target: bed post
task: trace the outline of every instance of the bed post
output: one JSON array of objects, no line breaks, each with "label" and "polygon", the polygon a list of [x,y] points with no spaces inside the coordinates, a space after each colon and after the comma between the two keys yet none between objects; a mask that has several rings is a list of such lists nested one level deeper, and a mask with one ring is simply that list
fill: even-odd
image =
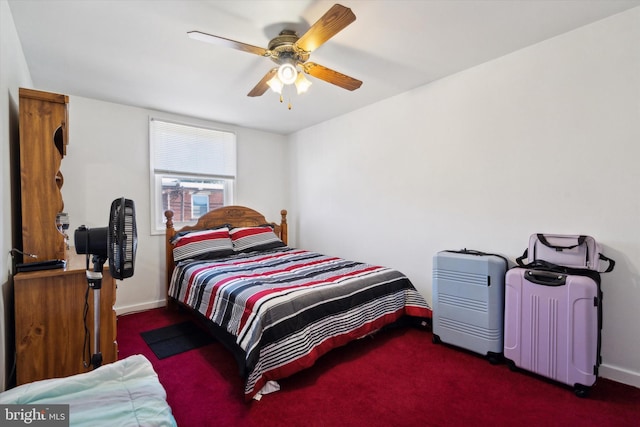
[{"label": "bed post", "polygon": [[287,210],[283,209],[282,208],[281,212],[280,237],[283,242],[283,243],[288,244],[288,226],[286,217],[287,215]]},{"label": "bed post", "polygon": [[166,262],[166,279],[165,288],[166,308],[173,308],[173,305],[168,295],[170,283],[174,267],[175,267],[174,262],[173,255],[172,246],[170,242],[172,238],[175,234],[173,219],[174,214],[172,210],[168,210],[164,212],[166,219],[165,250]]}]

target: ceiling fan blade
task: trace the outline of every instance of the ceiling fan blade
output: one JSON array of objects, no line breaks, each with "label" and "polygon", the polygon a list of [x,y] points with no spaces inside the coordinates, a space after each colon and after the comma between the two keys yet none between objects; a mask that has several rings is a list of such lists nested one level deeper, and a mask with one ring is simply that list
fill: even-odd
[{"label": "ceiling fan blade", "polygon": [[225,47],[227,47],[262,56],[267,56],[267,50],[263,48],[236,41],[218,36],[212,35],[198,31],[188,31],[188,36],[193,39],[213,44]]},{"label": "ceiling fan blade", "polygon": [[253,97],[257,97],[263,95],[269,88],[267,82],[277,73],[277,68],[272,68],[261,80],[246,96]]},{"label": "ceiling fan blade", "polygon": [[303,63],[304,71],[312,76],[343,88],[352,91],[359,88],[362,84],[362,81],[356,79],[343,74],[318,64],[310,62],[312,63]]},{"label": "ceiling fan blade", "polygon": [[357,19],[355,15],[349,8],[336,4],[328,10],[317,22],[313,24],[305,34],[300,37],[296,43],[297,47],[305,51],[310,52],[314,50]]}]

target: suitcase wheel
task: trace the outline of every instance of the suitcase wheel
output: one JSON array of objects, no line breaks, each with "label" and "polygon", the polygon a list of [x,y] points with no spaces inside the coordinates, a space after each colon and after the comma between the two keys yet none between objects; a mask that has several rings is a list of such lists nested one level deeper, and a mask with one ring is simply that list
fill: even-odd
[{"label": "suitcase wheel", "polygon": [[439,336],[435,334],[433,334],[432,337],[432,342],[435,344],[440,344],[441,342],[441,340]]},{"label": "suitcase wheel", "polygon": [[574,387],[574,394],[578,397],[582,398],[586,398],[588,396],[589,392],[589,387],[579,384],[575,384]]},{"label": "suitcase wheel", "polygon": [[490,364],[495,365],[500,364],[503,359],[503,357],[501,353],[488,352],[487,354],[487,358]]},{"label": "suitcase wheel", "polygon": [[518,368],[513,360],[507,359],[505,359],[505,361],[507,365],[512,372],[517,372],[518,370]]}]

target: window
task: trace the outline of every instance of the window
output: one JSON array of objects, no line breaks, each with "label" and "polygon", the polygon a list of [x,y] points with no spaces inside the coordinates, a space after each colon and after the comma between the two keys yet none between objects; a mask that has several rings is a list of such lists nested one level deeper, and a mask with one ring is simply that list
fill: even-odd
[{"label": "window", "polygon": [[205,214],[209,211],[209,202],[210,192],[206,191],[208,192],[193,194],[191,198],[192,204],[191,213],[192,211],[192,219],[196,219]]},{"label": "window", "polygon": [[173,221],[176,228],[195,223],[200,216],[217,207],[233,204],[233,192],[236,170],[236,139],[234,133],[150,118],[151,196],[152,234],[165,233],[165,220],[164,211],[171,209],[174,213]]}]

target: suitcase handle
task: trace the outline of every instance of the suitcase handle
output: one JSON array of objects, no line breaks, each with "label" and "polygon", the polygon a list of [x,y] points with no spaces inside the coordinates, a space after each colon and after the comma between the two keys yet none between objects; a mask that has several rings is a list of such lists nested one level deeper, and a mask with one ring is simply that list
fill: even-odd
[{"label": "suitcase handle", "polygon": [[556,273],[547,271],[526,270],[525,275],[524,274],[525,279],[535,284],[547,286],[564,286],[566,283],[566,275]]},{"label": "suitcase handle", "polygon": [[572,249],[583,245],[586,239],[585,235],[578,236],[576,244],[567,246],[555,245],[549,243],[544,235],[539,233],[537,236],[538,240],[544,245],[555,250],[560,251],[567,249]]},{"label": "suitcase handle", "polygon": [[505,263],[506,268],[510,267],[509,266],[509,262],[507,258],[501,255],[496,254],[492,253],[488,253],[476,250],[464,248],[460,250],[446,250],[445,252],[464,254],[478,256],[495,256],[501,258]]}]

